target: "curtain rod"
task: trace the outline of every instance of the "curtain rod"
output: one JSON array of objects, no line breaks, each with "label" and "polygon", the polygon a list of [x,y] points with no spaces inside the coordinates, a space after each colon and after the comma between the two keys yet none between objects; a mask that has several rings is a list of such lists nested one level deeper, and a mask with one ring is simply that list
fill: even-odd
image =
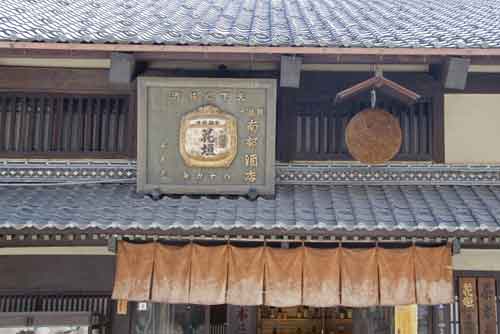
[{"label": "curtain rod", "polygon": [[332,238],[323,238],[315,239],[309,238],[301,239],[295,238],[291,239],[287,238],[260,237],[256,238],[234,237],[202,236],[148,236],[126,235],[114,235],[109,240],[139,241],[150,242],[164,242],[168,241],[175,242],[207,242],[234,243],[257,243],[266,244],[270,243],[307,244],[410,244],[438,244],[451,243],[459,239],[455,238],[434,237],[436,238],[396,238],[392,239],[380,238],[347,238],[343,237],[331,239]]}]

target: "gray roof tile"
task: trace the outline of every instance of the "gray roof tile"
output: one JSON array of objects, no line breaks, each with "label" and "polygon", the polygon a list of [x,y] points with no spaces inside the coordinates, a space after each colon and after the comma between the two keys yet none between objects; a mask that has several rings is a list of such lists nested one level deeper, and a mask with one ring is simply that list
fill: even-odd
[{"label": "gray roof tile", "polygon": [[259,198],[253,202],[243,197],[205,196],[166,196],[157,201],[136,193],[134,184],[102,184],[98,185],[21,186],[0,186],[0,227],[20,229],[25,227],[44,228],[64,228],[73,227],[83,229],[93,228],[110,229],[183,229],[266,230],[278,228],[288,230],[373,231],[389,231],[428,232],[436,230],[451,232],[466,231],[500,232],[500,186],[482,186],[352,185],[278,185],[275,198]]},{"label": "gray roof tile", "polygon": [[0,8],[0,40],[113,43],[150,43],[204,45],[367,47],[472,48],[500,48],[500,0],[388,0],[382,1],[358,0],[139,0],[2,0]]}]

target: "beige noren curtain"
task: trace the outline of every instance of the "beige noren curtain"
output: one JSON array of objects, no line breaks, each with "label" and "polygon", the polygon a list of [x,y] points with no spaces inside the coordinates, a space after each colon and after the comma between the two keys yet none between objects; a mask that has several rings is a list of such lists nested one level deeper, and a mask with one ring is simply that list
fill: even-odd
[{"label": "beige noren curtain", "polygon": [[306,247],[304,253],[303,276],[303,304],[315,307],[328,307],[335,306],[340,304],[340,266],[339,257],[340,249],[318,249]]},{"label": "beige noren curtain", "polygon": [[302,304],[302,275],[303,253],[303,248],[283,249],[266,247],[265,252],[265,297],[264,304],[280,307],[298,306]]},{"label": "beige noren curtain", "polygon": [[192,245],[180,246],[176,246],[158,245],[154,266],[154,270],[152,290],[152,301],[165,303],[180,304],[185,304],[189,302],[190,280],[191,255],[192,251]]},{"label": "beige noren curtain", "polygon": [[380,287],[380,305],[406,305],[415,304],[416,300],[414,261],[414,247],[402,249],[388,249],[378,248],[377,252],[378,260]]},{"label": "beige noren curtain", "polygon": [[156,243],[140,244],[136,244],[119,241],[117,247],[117,256],[114,286],[112,295],[114,299],[138,301],[150,300],[150,292]]},{"label": "beige noren curtain", "polygon": [[341,248],[341,301],[343,306],[358,307],[364,307],[378,305],[378,299],[379,287],[376,248],[364,249],[351,249]]},{"label": "beige noren curtain", "polygon": [[237,305],[267,305],[279,307],[302,305],[325,307],[340,305],[355,307],[364,307],[380,305],[406,305],[414,303],[430,305],[452,303],[452,280],[451,253],[449,247],[413,247],[402,249],[371,248],[367,249],[325,249],[302,247],[288,249],[264,247],[204,246],[192,244],[185,246],[167,246],[154,243],[138,244],[119,242],[118,248],[113,298],[138,301],[147,300],[166,303],[186,303],[210,305],[227,303]]},{"label": "beige noren curtain", "polygon": [[451,253],[449,247],[444,246],[442,247],[416,247],[415,252],[416,289],[417,293],[417,303],[424,305],[449,304],[453,302],[453,279]]},{"label": "beige noren curtain", "polygon": [[233,247],[231,246],[229,250],[229,268],[227,298],[227,303],[235,305],[263,305],[264,276],[264,258],[265,252],[263,247]]},{"label": "beige noren curtain", "polygon": [[203,246],[192,244],[191,271],[191,282],[189,296],[189,302],[192,304],[199,304],[212,305],[225,304],[226,300],[226,296],[228,261],[228,254],[229,246]]}]

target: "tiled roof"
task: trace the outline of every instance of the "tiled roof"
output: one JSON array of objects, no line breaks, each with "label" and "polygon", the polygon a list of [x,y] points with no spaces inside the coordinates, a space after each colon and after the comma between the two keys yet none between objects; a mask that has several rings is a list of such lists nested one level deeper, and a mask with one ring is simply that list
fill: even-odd
[{"label": "tiled roof", "polygon": [[16,186],[0,187],[0,228],[76,228],[81,229],[98,228],[102,229],[185,230],[199,229],[204,230],[232,230],[251,231],[275,229],[309,231],[319,230],[338,231],[390,231],[425,232],[439,231],[452,232],[500,232],[500,186],[470,186],[364,185],[278,185],[275,197],[271,199],[259,198],[253,202],[243,197],[224,197],[166,196],[156,201],[146,196],[138,195],[135,191],[135,185],[123,184],[100,184],[102,185]]},{"label": "tiled roof", "polygon": [[428,48],[500,48],[500,0],[494,0],[2,0],[0,7],[0,40],[65,42],[186,44],[195,45],[228,45],[366,47],[398,48],[403,47]]}]

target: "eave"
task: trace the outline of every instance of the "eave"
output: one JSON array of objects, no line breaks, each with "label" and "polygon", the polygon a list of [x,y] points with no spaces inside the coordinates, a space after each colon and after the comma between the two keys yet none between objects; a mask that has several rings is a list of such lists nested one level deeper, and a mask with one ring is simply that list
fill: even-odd
[{"label": "eave", "polygon": [[231,46],[209,45],[177,45],[155,44],[69,43],[0,41],[0,56],[57,56],[92,57],[108,57],[111,52],[126,52],[135,53],[138,59],[167,59],[208,61],[213,60],[228,61],[249,61],[253,62],[274,61],[278,62],[281,55],[299,55],[304,57],[304,63],[401,63],[430,64],[441,63],[445,57],[470,57],[473,64],[500,64],[500,48],[367,48],[318,47],[308,46]]},{"label": "eave", "polygon": [[237,53],[248,54],[292,54],[315,55],[366,55],[389,56],[393,55],[422,56],[462,56],[466,57],[475,56],[500,56],[500,48],[414,48],[349,48],[327,47],[306,47],[277,46],[273,47],[261,46],[252,46],[182,45],[144,44],[118,44],[78,43],[24,42],[10,42],[4,41],[0,43],[0,49],[52,50],[104,51],[113,52],[155,52],[180,53],[189,52],[205,54],[212,53],[226,53],[233,54]]}]

